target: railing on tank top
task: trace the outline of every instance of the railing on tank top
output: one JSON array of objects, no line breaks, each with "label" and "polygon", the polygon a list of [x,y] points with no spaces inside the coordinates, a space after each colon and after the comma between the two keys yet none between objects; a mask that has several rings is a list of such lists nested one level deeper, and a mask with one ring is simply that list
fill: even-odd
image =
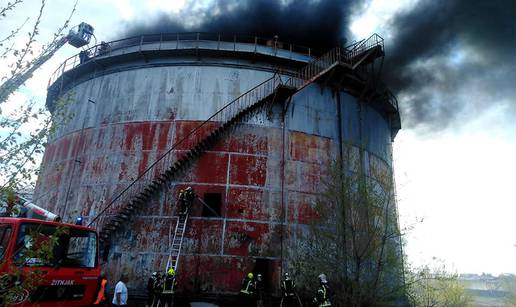
[{"label": "railing on tank top", "polygon": [[171,33],[151,34],[141,35],[108,42],[103,42],[82,51],[66,59],[52,74],[48,82],[47,87],[49,87],[60,77],[67,71],[72,69],[86,62],[81,60],[81,53],[88,56],[87,61],[95,62],[96,57],[109,56],[122,49],[130,47],[137,47],[141,53],[143,46],[155,43],[158,51],[167,46],[171,49],[198,49],[202,47],[200,43],[205,42],[213,43],[212,47],[216,50],[228,50],[227,48],[237,51],[252,51],[256,52],[260,47],[270,47],[275,52],[282,50],[300,54],[310,57],[319,56],[323,53],[312,48],[279,41],[273,38],[269,39],[255,36],[241,35],[229,35],[217,33],[199,32],[194,32],[190,33]]}]

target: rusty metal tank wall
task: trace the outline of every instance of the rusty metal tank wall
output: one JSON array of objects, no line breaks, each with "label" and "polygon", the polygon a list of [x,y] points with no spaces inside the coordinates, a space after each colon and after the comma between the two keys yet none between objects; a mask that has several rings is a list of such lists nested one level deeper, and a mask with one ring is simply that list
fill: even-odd
[{"label": "rusty metal tank wall", "polygon": [[[293,96],[282,119],[280,106],[257,115],[241,124],[201,157],[184,177],[159,199],[149,205],[113,239],[106,269],[113,281],[123,270],[130,273],[130,287],[142,287],[151,271],[163,269],[176,219],[175,196],[180,188],[191,185],[202,198],[209,194],[221,196],[221,217],[206,217],[200,205],[195,206],[187,230],[179,271],[181,291],[200,293],[237,293],[245,271],[262,271],[270,288],[277,291],[281,272],[288,262],[287,249],[295,245],[296,233],[309,231],[308,226],[314,218],[315,201],[328,164],[339,156],[339,146],[350,144],[354,151],[364,147],[365,160],[391,169],[391,126],[384,115],[345,92],[335,92],[321,85],[311,84]],[[109,201],[179,139],[232,99],[271,76],[279,64],[262,60],[258,62],[237,54],[232,58],[214,55],[196,57],[177,54],[150,59],[107,60],[94,70],[76,73],[59,95],[72,97],[67,106],[74,116],[59,127],[57,134],[47,147],[34,196],[37,204],[60,213],[67,219],[82,214],[87,221],[97,214]],[[301,55],[292,54],[296,61],[282,63],[284,70],[292,70],[308,60]],[[186,151],[191,144],[183,144],[176,152]]]}]

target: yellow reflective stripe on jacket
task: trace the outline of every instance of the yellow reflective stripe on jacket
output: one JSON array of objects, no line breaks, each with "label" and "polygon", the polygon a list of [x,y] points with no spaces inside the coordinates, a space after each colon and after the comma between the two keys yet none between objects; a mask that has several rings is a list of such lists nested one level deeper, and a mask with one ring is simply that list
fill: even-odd
[{"label": "yellow reflective stripe on jacket", "polygon": [[318,291],[322,292],[323,296],[323,301],[320,305],[319,303],[319,307],[327,307],[332,306],[331,302],[328,299],[327,295],[327,291],[326,287],[322,286]]},{"label": "yellow reflective stripe on jacket", "polygon": [[240,291],[241,293],[250,294],[249,289],[250,285],[251,287],[252,280],[249,280],[247,283],[246,287]]}]

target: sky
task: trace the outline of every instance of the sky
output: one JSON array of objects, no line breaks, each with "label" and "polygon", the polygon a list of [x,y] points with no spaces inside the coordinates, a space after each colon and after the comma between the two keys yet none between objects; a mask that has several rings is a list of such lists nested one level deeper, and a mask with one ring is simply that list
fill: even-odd
[{"label": "sky", "polygon": [[[504,33],[507,8],[481,6],[487,1],[445,1],[405,0],[401,1],[377,0],[358,3],[350,1],[328,1],[328,6],[319,6],[318,14],[324,14],[326,10],[342,12],[342,17],[333,16],[338,22],[334,36],[340,33],[339,40],[348,42],[365,38],[375,32],[386,39],[386,58],[385,75],[399,100],[402,117],[402,128],[394,143],[394,161],[401,228],[405,230],[406,250],[410,264],[417,266],[433,263],[435,258],[443,260],[449,269],[461,273],[516,273],[516,203],[513,191],[516,173],[516,120],[516,92],[512,70],[516,71],[516,58],[512,56],[511,33]],[[180,1],[160,0],[80,0],[71,24],[84,21],[94,25],[97,41],[114,39],[149,28],[148,20],[183,20],[190,29],[203,24],[213,30],[230,27],[225,21],[231,17],[231,12],[239,12],[231,0]],[[34,75],[2,108],[5,113],[32,96],[44,103],[48,78],[61,62],[79,51],[66,45]],[[55,28],[66,19],[73,5],[71,0],[52,0],[47,3],[41,31],[41,42],[49,38]],[[23,22],[26,17],[36,15],[39,4],[39,0],[26,0],[12,15],[0,20],[0,37]],[[297,0],[306,5],[294,14],[305,14],[313,0]],[[279,21],[269,20],[265,25],[282,26]],[[309,14],[305,20],[311,23],[325,18],[312,18]],[[273,8],[272,0],[256,0]],[[329,26],[321,23],[315,26],[315,31]],[[317,34],[324,46],[328,38]],[[256,31],[252,24],[245,29]],[[511,2],[493,1],[499,5]],[[6,72],[2,64],[0,75]],[[316,43],[307,39],[303,43]],[[294,0],[282,0],[288,4]]]}]

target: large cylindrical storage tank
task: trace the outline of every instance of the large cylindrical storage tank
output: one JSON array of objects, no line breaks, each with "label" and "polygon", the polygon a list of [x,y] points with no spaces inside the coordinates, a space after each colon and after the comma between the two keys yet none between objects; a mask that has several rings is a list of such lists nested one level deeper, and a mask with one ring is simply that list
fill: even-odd
[{"label": "large cylindrical storage tank", "polygon": [[[105,270],[113,281],[123,271],[129,272],[131,289],[141,290],[153,270],[164,270],[177,217],[177,192],[190,185],[199,196],[215,210],[216,214],[196,202],[187,226],[178,271],[179,287],[182,292],[197,294],[237,294],[246,271],[263,273],[267,288],[277,294],[282,268],[286,267],[298,233],[306,231],[314,216],[314,207],[321,180],[329,163],[340,157],[344,143],[363,153],[362,159],[391,170],[391,141],[399,126],[381,109],[362,102],[344,89],[337,90],[323,83],[311,83],[283,102],[272,104],[248,118],[244,118],[210,148],[199,156],[187,171],[168,185],[167,191],[148,204],[113,235]],[[65,113],[54,137],[47,146],[34,197],[37,204],[70,219],[81,214],[87,223],[181,138],[235,98],[272,76],[280,69],[284,79],[314,58],[313,51],[274,42],[226,40],[216,37],[146,36],[112,43],[67,61],[51,80],[47,101],[50,111]],[[186,142],[173,150],[179,155],[196,145]]]}]

